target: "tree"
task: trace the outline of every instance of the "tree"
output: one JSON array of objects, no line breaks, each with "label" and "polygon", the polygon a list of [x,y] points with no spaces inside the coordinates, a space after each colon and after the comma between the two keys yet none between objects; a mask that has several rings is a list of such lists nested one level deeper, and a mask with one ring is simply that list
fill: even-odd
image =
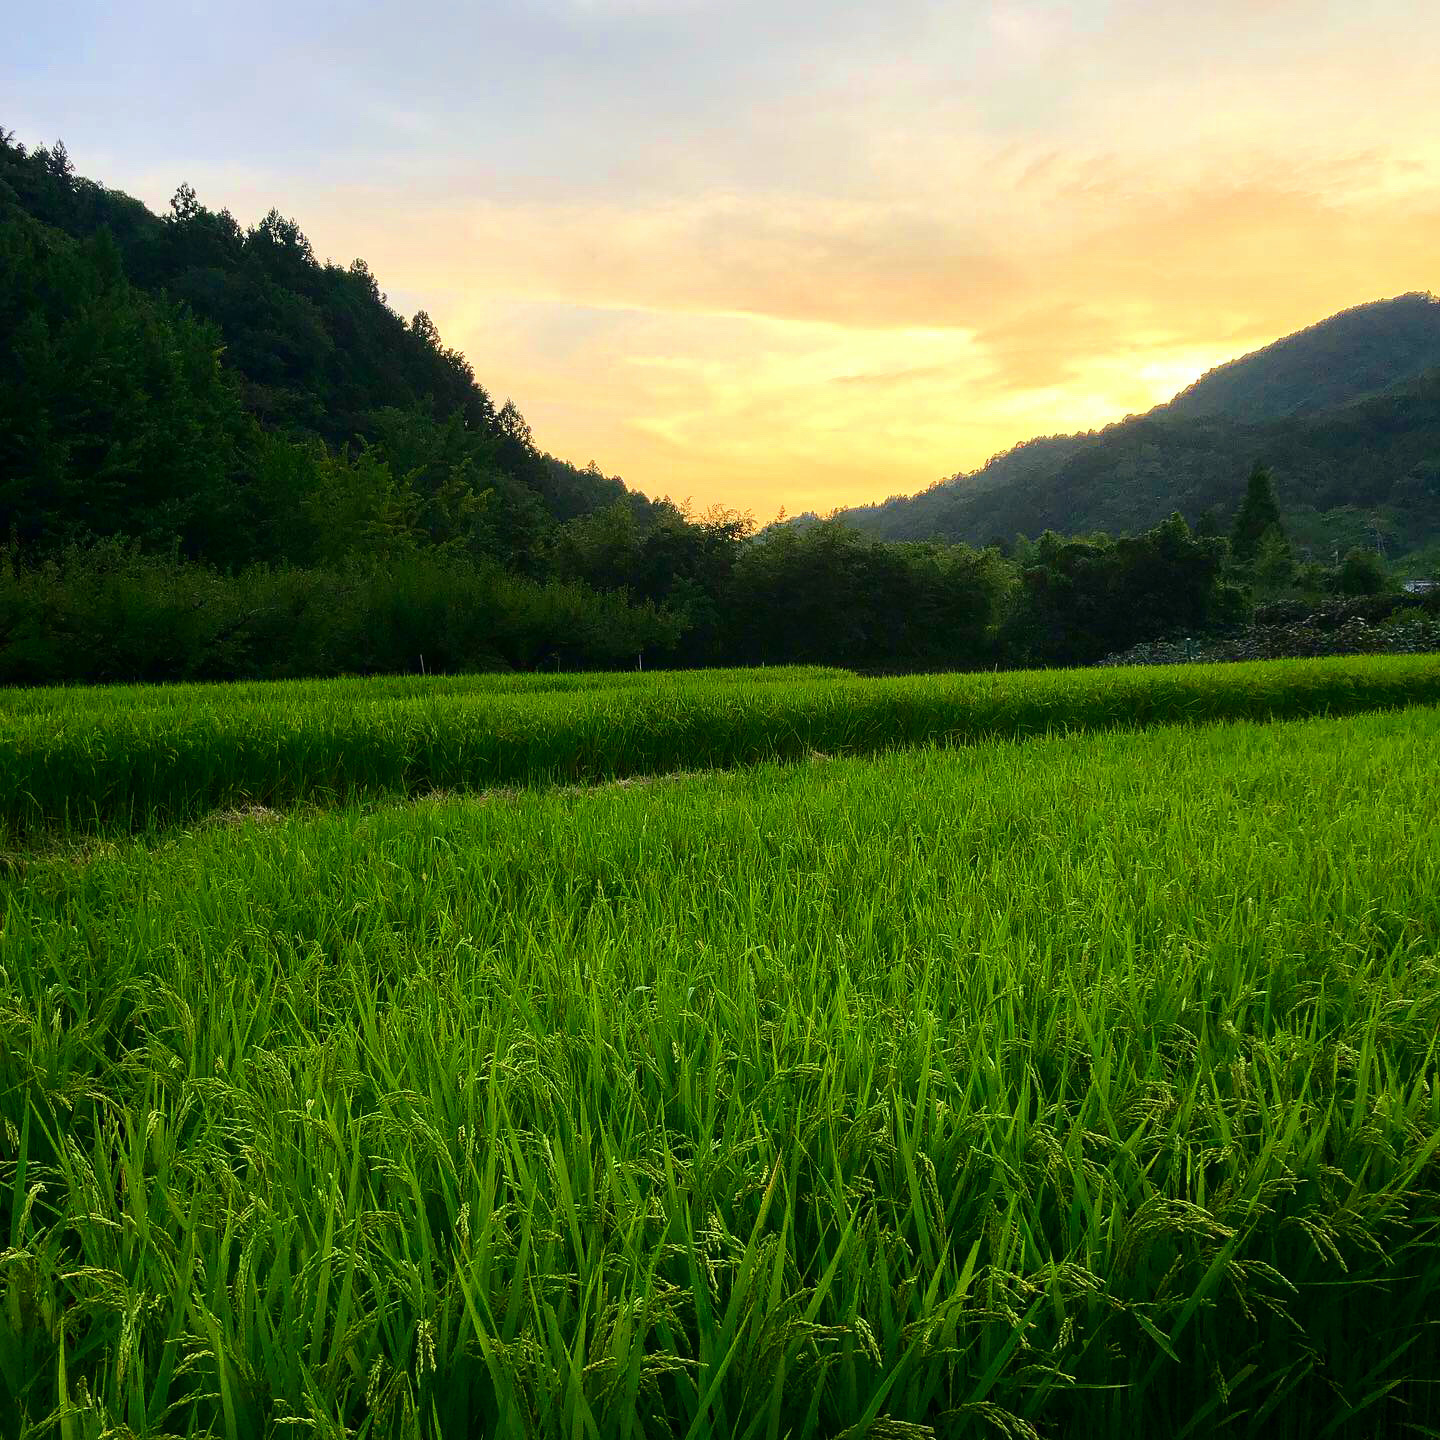
[{"label": "tree", "polygon": [[939,544],[877,542],[837,522],[822,522],[810,527],[772,529],[757,543],[739,546],[723,599],[731,659],[749,663],[830,663],[881,669],[988,664],[991,626],[1008,588],[1011,569],[995,552]]},{"label": "tree", "polygon": [[336,566],[359,556],[371,561],[392,559],[415,548],[414,499],[403,486],[397,484],[386,462],[374,451],[364,447],[353,457],[347,452],[319,455],[316,467],[316,483],[302,505],[311,530],[311,562],[325,566]]},{"label": "tree", "polygon": [[1342,594],[1353,596],[1381,594],[1388,586],[1388,577],[1383,560],[1375,550],[1356,546],[1348,552],[1340,568],[1338,576],[1338,587]]},{"label": "tree", "polygon": [[1022,572],[1022,595],[1007,625],[1009,644],[1021,658],[1048,664],[1087,664],[1141,641],[1196,633],[1236,618],[1240,594],[1221,580],[1225,542],[1195,538],[1179,513],[1144,535],[1114,539],[1108,536],[1068,540],[1050,531],[1040,537]]},{"label": "tree", "polygon": [[1255,584],[1264,590],[1277,591],[1286,588],[1294,578],[1296,568],[1293,553],[1289,542],[1279,525],[1271,525],[1262,536],[1254,558],[1252,571]]},{"label": "tree", "polygon": [[0,371],[8,380],[0,389],[0,531],[41,552],[89,537],[126,536],[159,550],[178,542],[186,553],[228,561],[243,530],[234,509],[240,443],[247,429],[238,386],[221,365],[219,334],[182,307],[129,286],[116,244],[106,229],[84,244],[56,243],[40,226],[0,221]]},{"label": "tree", "polygon": [[381,305],[386,303],[387,297],[380,291],[378,283],[365,260],[357,257],[349,266],[348,273],[360,285],[368,299]]},{"label": "tree", "polygon": [[75,171],[63,141],[57,140],[54,146],[48,149],[41,147],[34,153],[42,159],[43,167],[48,176],[66,190],[72,189],[75,182]]},{"label": "tree", "polygon": [[1222,533],[1218,517],[1213,507],[1208,507],[1199,515],[1193,530],[1194,536],[1198,539],[1210,539],[1219,538]]},{"label": "tree", "polygon": [[527,450],[533,449],[533,438],[530,426],[512,400],[508,398],[496,418],[498,427],[502,435]]},{"label": "tree", "polygon": [[1254,561],[1265,533],[1273,527],[1284,533],[1271,472],[1262,464],[1257,464],[1249,477],[1246,495],[1235,520],[1231,540],[1232,552],[1238,561],[1248,564]]},{"label": "tree", "polygon": [[202,210],[195,191],[188,183],[182,183],[177,189],[170,202],[170,220],[177,224],[183,224],[193,220],[200,215]]},{"label": "tree", "polygon": [[258,225],[249,232],[248,242],[258,254],[266,258],[274,272],[294,281],[317,266],[312,246],[295,219],[282,216],[278,210],[272,208]]}]

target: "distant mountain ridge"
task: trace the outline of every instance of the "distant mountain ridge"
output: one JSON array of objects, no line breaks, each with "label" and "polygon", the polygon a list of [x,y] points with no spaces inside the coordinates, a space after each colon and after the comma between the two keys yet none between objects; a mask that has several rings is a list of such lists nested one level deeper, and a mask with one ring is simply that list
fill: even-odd
[{"label": "distant mountain ridge", "polygon": [[1210,371],[1157,410],[1176,418],[1224,417],[1242,423],[1260,423],[1316,413],[1376,395],[1440,366],[1440,298],[1417,292],[1352,308]]},{"label": "distant mountain ridge", "polygon": [[1177,509],[1193,522],[1211,510],[1224,522],[1235,508],[1251,465],[1262,459],[1274,469],[1287,524],[1299,545],[1320,554],[1379,537],[1395,557],[1440,544],[1440,301],[1430,294],[1414,293],[1353,308],[1211,371],[1163,406],[1089,434],[1037,438],[996,457],[976,472],[951,477],[916,495],[841,511],[837,518],[869,534],[896,540],[941,539],[984,545],[1042,533],[1136,532],[1152,526]]}]

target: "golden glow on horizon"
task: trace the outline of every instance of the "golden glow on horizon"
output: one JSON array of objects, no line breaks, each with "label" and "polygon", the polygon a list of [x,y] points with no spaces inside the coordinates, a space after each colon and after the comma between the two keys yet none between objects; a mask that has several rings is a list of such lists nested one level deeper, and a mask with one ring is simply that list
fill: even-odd
[{"label": "golden glow on horizon", "polygon": [[[905,241],[850,222],[838,233],[820,217],[779,235],[766,209],[731,217],[725,245],[716,246],[706,209],[652,216],[545,208],[469,210],[462,238],[438,216],[410,232],[371,231],[367,253],[380,274],[406,274],[449,340],[470,355],[482,380],[517,398],[545,448],[583,465],[590,458],[644,492],[750,509],[761,519],[908,494],[1033,436],[1097,428],[1165,400],[1210,368],[1351,305],[1434,285],[1440,248],[1440,199],[1427,192],[1321,194],[1253,183],[1196,189],[1115,212],[1110,226],[993,256],[967,251],[952,235],[916,264],[904,259]],[[575,248],[566,240],[587,227],[602,237]]]}]

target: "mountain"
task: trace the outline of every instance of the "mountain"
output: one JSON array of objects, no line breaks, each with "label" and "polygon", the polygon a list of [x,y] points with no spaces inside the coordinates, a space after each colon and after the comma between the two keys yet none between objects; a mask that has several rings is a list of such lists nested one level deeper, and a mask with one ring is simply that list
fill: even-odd
[{"label": "mountain", "polygon": [[1297,542],[1320,559],[1380,534],[1393,557],[1417,551],[1440,540],[1440,299],[1414,294],[1349,310],[1207,374],[1167,404],[1094,433],[1031,440],[992,460],[978,471],[945,480],[919,494],[841,511],[838,518],[869,534],[895,540],[938,539],[984,544],[1055,530],[1064,533],[1138,533],[1178,510],[1194,523],[1212,511],[1224,522],[1239,503],[1247,473],[1259,459],[1273,469],[1287,527]]},{"label": "mountain", "polygon": [[[513,404],[495,405],[460,351],[446,345],[424,310],[408,321],[393,309],[363,259],[344,266],[318,258],[297,223],[273,211],[246,229],[227,210],[211,211],[183,184],[162,219],[132,197],[76,174],[62,145],[27,149],[0,127],[0,530],[41,548],[114,533],[161,545],[177,534],[185,553],[231,564],[284,559],[306,563],[336,546],[329,518],[352,512],[350,548],[366,549],[377,525],[533,571],[554,526],[623,501],[643,517],[654,507],[615,479],[542,455]],[[340,478],[326,471],[359,455],[385,466]],[[338,484],[350,493],[342,506],[328,493]]]},{"label": "mountain", "polygon": [[1428,294],[1415,293],[1350,309],[1207,373],[1161,409],[1174,418],[1218,417],[1254,424],[1314,414],[1381,393],[1440,366],[1440,300]]},{"label": "mountain", "polygon": [[[35,556],[113,536],[219,565],[331,564],[390,545],[419,544],[537,576],[554,561],[557,530],[619,506],[645,528],[672,529],[670,513],[592,467],[580,469],[540,452],[514,405],[496,406],[462,354],[444,344],[426,312],[400,317],[362,260],[343,266],[318,258],[297,223],[273,211],[247,229],[181,185],[163,219],[135,199],[75,174],[62,146],[25,148],[0,129],[0,531]],[[877,538],[1008,544],[1018,535],[1144,532],[1178,509],[1191,521],[1227,522],[1257,459],[1271,465],[1289,533],[1318,559],[1379,535],[1394,557],[1440,558],[1440,300],[1415,293],[1348,311],[1211,372],[1165,405],[1096,433],[1035,439],[920,494],[841,512],[850,525]],[[701,552],[711,542],[702,525],[692,538]]]}]

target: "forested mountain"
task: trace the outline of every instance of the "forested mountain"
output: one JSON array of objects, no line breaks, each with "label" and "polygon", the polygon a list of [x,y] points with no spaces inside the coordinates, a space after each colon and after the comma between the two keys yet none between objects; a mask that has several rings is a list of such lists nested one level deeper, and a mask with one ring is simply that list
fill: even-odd
[{"label": "forested mountain", "polygon": [[[462,354],[446,346],[423,310],[408,322],[393,310],[362,259],[346,267],[318,260],[298,224],[274,211],[246,230],[226,210],[210,211],[183,185],[163,220],[131,198],[76,175],[62,146],[26,150],[0,131],[0,359],[7,382],[0,403],[0,527],[33,544],[86,536],[178,534],[186,552],[229,563],[286,558],[302,562],[374,544],[378,532],[412,533],[530,570],[548,527],[624,499],[645,512],[650,504],[611,478],[538,454],[523,418],[509,402],[497,409]],[[325,537],[299,544],[322,515]]]},{"label": "forested mountain", "polygon": [[1207,373],[1158,411],[1179,418],[1219,417],[1252,424],[1317,413],[1381,393],[1440,367],[1440,299],[1416,293],[1347,310]]},{"label": "forested mountain", "polygon": [[1212,510],[1225,525],[1237,502],[1236,478],[1259,460],[1272,469],[1287,527],[1297,543],[1322,559],[1379,535],[1393,556],[1420,551],[1440,539],[1440,300],[1415,294],[1349,311],[1207,375],[1168,404],[1092,434],[1034,440],[994,459],[979,471],[941,482],[921,494],[840,512],[839,519],[888,540],[934,538],[982,544],[1044,533],[1138,532],[1177,510],[1197,524]]}]

